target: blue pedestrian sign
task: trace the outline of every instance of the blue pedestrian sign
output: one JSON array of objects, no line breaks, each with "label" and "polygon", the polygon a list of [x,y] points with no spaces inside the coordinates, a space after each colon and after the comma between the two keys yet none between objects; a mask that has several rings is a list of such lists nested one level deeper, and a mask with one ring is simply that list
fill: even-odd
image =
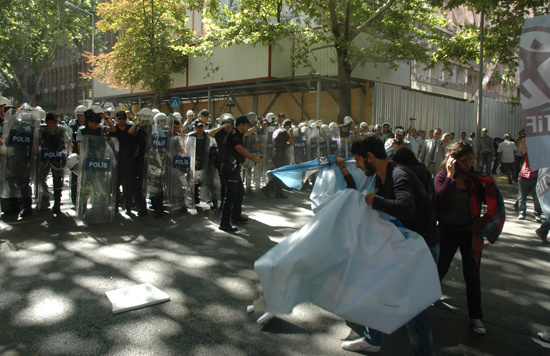
[{"label": "blue pedestrian sign", "polygon": [[179,108],[180,106],[180,98],[178,97],[171,97],[171,102],[170,107],[173,108]]}]

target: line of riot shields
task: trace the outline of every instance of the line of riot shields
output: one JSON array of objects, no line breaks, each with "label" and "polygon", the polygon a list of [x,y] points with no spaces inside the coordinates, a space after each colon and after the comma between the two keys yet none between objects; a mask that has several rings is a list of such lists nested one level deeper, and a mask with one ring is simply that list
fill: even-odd
[{"label": "line of riot shields", "polygon": [[[34,203],[38,209],[49,205],[50,194],[46,182],[50,174],[58,179],[71,170],[78,175],[78,190],[76,206],[76,216],[78,220],[91,223],[105,223],[112,222],[117,212],[117,171],[119,143],[115,137],[86,135],[82,137],[78,162],[74,167],[66,167],[68,133],[64,127],[58,127],[59,145],[44,145],[41,136],[40,116],[37,111],[19,110],[8,110],[4,124],[3,142],[0,151],[0,196],[5,199],[18,200],[25,208]],[[138,161],[136,172],[136,185],[150,202],[150,208],[171,211],[194,211],[199,200],[217,202],[220,188],[220,179],[214,157],[217,149],[215,140],[206,134],[205,157],[196,157],[197,138],[174,131],[174,117],[170,114],[136,117],[136,123],[144,136],[143,152]],[[340,129],[317,123],[309,125],[303,124],[292,129],[295,144],[287,150],[287,164],[298,164],[328,155],[350,157],[350,145],[347,139],[340,137]],[[243,176],[247,191],[258,190],[266,184],[269,178],[267,172],[274,168],[271,158],[273,148],[272,135],[278,126],[266,126],[243,138],[245,147],[252,155],[264,157],[259,165],[248,159],[243,166]],[[61,194],[59,187],[54,187],[54,195]],[[200,169],[196,169],[197,160],[202,161]]]},{"label": "line of riot shields", "polygon": [[[348,139],[340,137],[340,132],[339,127],[330,128],[326,125],[321,125],[317,122],[310,125],[303,124],[299,126],[292,126],[292,132],[294,139],[294,145],[289,147],[286,152],[286,163],[292,165],[298,164],[329,155],[336,155],[342,157],[351,157],[351,145]],[[244,138],[245,148],[254,156],[263,156],[263,161],[257,165],[248,159],[243,165],[244,179],[246,186],[246,191],[257,190],[266,184],[269,179],[267,172],[274,168],[271,158],[273,145],[272,136],[278,126],[268,126],[267,128],[263,128]]]}]

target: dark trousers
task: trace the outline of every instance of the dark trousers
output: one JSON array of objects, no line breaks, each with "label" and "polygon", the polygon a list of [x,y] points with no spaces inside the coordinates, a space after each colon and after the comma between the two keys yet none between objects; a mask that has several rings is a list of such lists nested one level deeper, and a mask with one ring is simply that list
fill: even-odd
[{"label": "dark trousers", "polygon": [[227,169],[222,163],[222,170],[223,172],[222,177],[225,182],[225,195],[222,202],[220,218],[220,226],[230,226],[230,222],[231,218],[237,218],[241,216],[242,210],[242,205],[244,194],[244,187],[239,167],[233,170]]},{"label": "dark trousers", "polygon": [[71,171],[70,182],[70,189],[71,201],[76,207],[77,201],[78,181],[78,175],[72,172]]},{"label": "dark trousers", "polygon": [[441,239],[440,242],[440,253],[438,265],[439,280],[443,280],[450,266],[457,249],[459,249],[462,257],[463,271],[463,275],[466,285],[466,290],[468,306],[468,311],[470,319],[482,319],[481,296],[480,271],[477,266],[472,247],[472,231],[466,226],[457,226],[442,224],[440,222],[439,226]]},{"label": "dark trousers", "polygon": [[[117,181],[117,207],[120,203],[120,200],[124,199],[124,205],[126,210],[131,210],[135,190],[136,180],[136,163],[134,157],[120,157],[118,164]],[[119,189],[121,185],[123,190],[122,195],[121,196]]]}]

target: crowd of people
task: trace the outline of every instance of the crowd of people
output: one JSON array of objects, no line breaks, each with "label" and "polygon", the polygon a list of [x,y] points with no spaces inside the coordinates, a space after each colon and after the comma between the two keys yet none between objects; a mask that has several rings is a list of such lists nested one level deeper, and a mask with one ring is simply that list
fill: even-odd
[{"label": "crowd of people", "polygon": [[[0,133],[2,141],[1,191],[3,214],[19,214],[22,219],[33,214],[33,201],[37,209],[48,209],[53,195],[52,214],[61,214],[61,197],[66,169],[70,171],[70,198],[80,219],[89,222],[107,222],[121,208],[128,215],[146,216],[151,209],[159,219],[168,207],[171,213],[186,212],[199,206],[220,210],[219,229],[228,232],[238,231],[235,225],[247,223],[248,218],[241,213],[244,194],[254,188],[268,198],[285,199],[283,182],[266,172],[273,169],[330,155],[339,156],[337,162],[350,188],[354,188],[354,183],[345,167],[344,158],[355,158],[357,166],[368,176],[376,175],[376,191],[365,195],[366,203],[401,220],[405,226],[423,237],[437,265],[440,279],[444,279],[457,249],[461,253],[471,329],[478,334],[486,334],[482,319],[480,268],[484,237],[481,233],[490,221],[496,222],[489,234],[498,236],[505,217],[499,206],[498,190],[491,176],[498,165],[510,183],[519,181],[518,198],[515,206],[520,220],[525,219],[527,194],[531,193],[535,204],[535,220],[541,222],[542,211],[535,190],[537,172],[530,170],[523,130],[515,141],[506,133],[500,143],[490,137],[486,128],[482,129],[482,137],[477,141],[474,133],[461,132],[460,138],[437,127],[428,131],[414,127],[415,119],[410,118],[408,128],[358,123],[348,116],[339,124],[313,120],[297,123],[280,113],[260,117],[253,112],[236,118],[229,112],[214,120],[208,110],[187,111],[185,117],[178,113],[163,113],[145,107],[136,114],[109,108],[77,106],[73,120],[66,124],[58,115],[24,104],[15,110],[6,98],[0,97]],[[426,310],[406,324],[414,355],[433,355],[431,333]],[[376,352],[380,350],[382,333],[366,326],[363,338],[342,343],[345,350]],[[536,232],[545,243],[550,224],[544,223]],[[53,194],[47,186],[51,175]],[[491,206],[483,215],[482,205]],[[307,179],[315,181],[314,174]]]}]

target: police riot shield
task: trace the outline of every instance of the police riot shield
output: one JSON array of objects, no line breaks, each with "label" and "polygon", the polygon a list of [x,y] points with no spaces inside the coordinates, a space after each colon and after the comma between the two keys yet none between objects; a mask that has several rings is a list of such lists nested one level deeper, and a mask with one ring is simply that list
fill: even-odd
[{"label": "police riot shield", "polygon": [[298,164],[308,161],[308,134],[309,128],[304,126],[302,127],[298,127],[296,131],[293,130],[295,138],[294,151],[295,163]]},{"label": "police riot shield", "polygon": [[319,158],[319,150],[320,148],[318,142],[318,137],[316,134],[317,129],[315,127],[311,128],[311,126],[308,130],[308,139],[307,137],[308,145],[308,161],[311,160]]},{"label": "police riot shield", "polygon": [[160,119],[156,116],[153,124],[150,129],[149,143],[146,148],[146,173],[145,178],[146,190],[150,198],[158,199],[162,202],[164,189],[166,182],[165,178],[169,175],[169,171],[171,167],[170,160],[168,156],[168,141],[172,135],[173,131],[173,121],[165,116]]},{"label": "police riot shield", "polygon": [[[58,204],[61,197],[62,186],[65,175],[65,169],[67,157],[67,145],[70,141],[72,136],[65,126],[56,126],[51,132],[46,125],[41,125],[38,137],[38,160],[37,171],[38,183],[35,195],[37,208],[42,209],[48,208],[52,196],[50,186],[53,190],[53,195],[54,199]],[[49,176],[51,172],[51,180],[53,184],[49,184]]]},{"label": "police riot shield", "polygon": [[[264,160],[260,164],[256,164],[251,160],[246,159],[243,165],[245,176],[246,187],[249,192],[253,187],[256,191],[260,189],[262,185],[266,180],[266,173]],[[265,157],[265,152],[267,148],[267,133],[263,130],[259,132],[255,132],[251,135],[245,138],[245,145],[247,150],[254,156]]]},{"label": "police riot shield", "polygon": [[169,152],[171,168],[167,177],[167,195],[168,205],[170,212],[181,210],[195,211],[194,190],[195,154],[195,137],[184,136],[180,135],[175,135],[169,141]]},{"label": "police riot shield", "polygon": [[117,157],[119,146],[118,139],[107,136],[84,135],[80,145],[80,158],[81,164],[78,179],[79,188],[77,204],[77,220],[88,223],[109,223],[113,221],[116,211],[116,191]]},{"label": "police riot shield", "polygon": [[330,142],[330,154],[342,157],[340,150],[340,132],[339,128],[335,123],[331,123],[331,125],[329,125],[329,130],[328,134]]},{"label": "police riot shield", "polygon": [[3,142],[0,157],[0,185],[1,189],[0,194],[1,198],[25,198],[24,203],[29,209],[32,205],[32,186],[36,187],[36,163],[38,146],[38,142],[37,138],[40,125],[40,116],[39,112],[18,109],[20,110],[11,110],[6,113],[3,130]]},{"label": "police riot shield", "polygon": [[219,198],[220,186],[221,185],[219,175],[214,163],[214,157],[217,152],[216,140],[205,133],[205,148],[203,157],[195,157],[196,160],[202,160],[201,165],[201,171],[195,170],[195,193],[197,196],[197,189],[199,189],[200,196],[200,200],[203,201],[217,202]]},{"label": "police riot shield", "polygon": [[351,157],[351,145],[349,142],[350,138],[348,137],[341,137],[339,141],[339,152],[341,157],[347,158]]},{"label": "police riot shield", "polygon": [[279,127],[275,126],[270,126],[267,128],[266,137],[266,146],[264,158],[265,163],[264,164],[265,170],[266,172],[270,170],[274,169],[274,165],[272,161],[273,145],[273,135],[274,131]]}]

